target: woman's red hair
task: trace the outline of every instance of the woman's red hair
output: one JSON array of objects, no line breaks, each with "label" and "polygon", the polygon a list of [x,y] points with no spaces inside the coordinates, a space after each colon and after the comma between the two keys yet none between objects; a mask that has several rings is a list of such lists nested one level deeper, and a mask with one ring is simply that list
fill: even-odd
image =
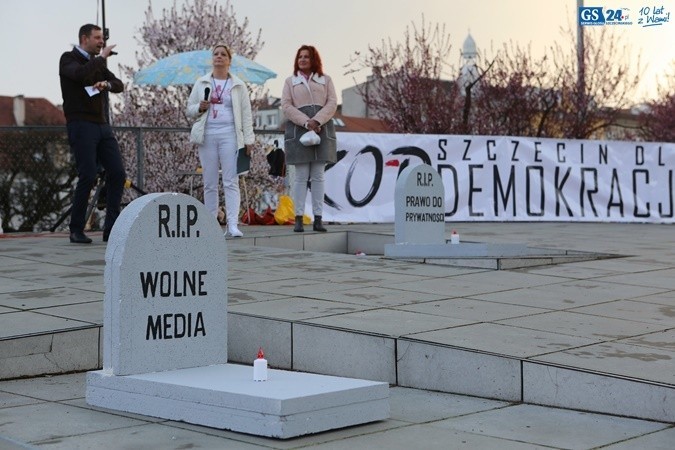
[{"label": "woman's red hair", "polygon": [[309,52],[310,59],[311,63],[311,72],[321,76],[323,75],[323,70],[321,58],[319,53],[314,46],[307,45],[303,45],[297,50],[294,62],[294,69],[293,73],[296,74],[300,71],[298,61],[301,51],[306,50]]}]

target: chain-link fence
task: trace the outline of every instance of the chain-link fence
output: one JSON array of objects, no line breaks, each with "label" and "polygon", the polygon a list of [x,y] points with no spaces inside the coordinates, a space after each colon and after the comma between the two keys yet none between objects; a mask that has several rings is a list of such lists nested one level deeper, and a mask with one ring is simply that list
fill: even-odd
[{"label": "chain-link fence", "polygon": [[[66,128],[62,126],[27,126],[23,127],[0,127],[0,219],[4,232],[58,230],[66,229],[69,222],[69,210],[77,177],[68,142]],[[127,180],[123,203],[127,203],[145,192],[179,192],[192,195],[202,201],[202,179],[198,170],[199,162],[195,145],[189,143],[189,128],[113,127],[121,149],[127,173]],[[282,145],[283,137],[280,131],[256,131],[256,149],[252,158],[250,173],[241,178],[243,207],[257,206],[262,199],[286,189],[283,179],[270,176],[265,156],[269,151]],[[88,229],[100,230],[105,209],[105,201],[104,190],[94,188],[92,192]]]}]

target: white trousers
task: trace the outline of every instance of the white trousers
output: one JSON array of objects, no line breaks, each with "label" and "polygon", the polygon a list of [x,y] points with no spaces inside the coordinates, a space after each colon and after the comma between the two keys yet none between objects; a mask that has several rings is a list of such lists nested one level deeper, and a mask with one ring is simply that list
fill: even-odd
[{"label": "white trousers", "polygon": [[219,170],[222,170],[222,179],[225,196],[225,209],[228,226],[237,225],[240,207],[240,191],[237,170],[237,157],[238,151],[235,133],[229,134],[205,135],[203,144],[199,146],[199,158],[203,171],[204,193],[204,203],[208,211],[217,217],[219,202]]},{"label": "white trousers", "polygon": [[322,212],[325,188],[324,177],[326,163],[322,161],[299,164],[295,164],[295,171],[294,184],[292,193],[295,212],[295,216],[303,216],[304,212],[308,186],[307,182],[311,181],[312,208],[314,216],[321,216]]}]

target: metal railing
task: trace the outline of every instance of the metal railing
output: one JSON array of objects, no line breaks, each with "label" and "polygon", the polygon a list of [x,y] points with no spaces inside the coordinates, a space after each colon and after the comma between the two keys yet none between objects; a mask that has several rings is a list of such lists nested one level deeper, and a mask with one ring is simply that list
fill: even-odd
[{"label": "metal railing", "polygon": [[[66,126],[25,126],[21,127],[0,127],[0,219],[4,232],[54,230],[63,223],[67,226],[68,220],[63,220],[70,207],[73,190],[77,177],[68,142]],[[190,128],[133,127],[117,126],[113,130],[119,142],[129,182],[138,189],[125,189],[123,202],[127,203],[140,195],[138,191],[191,193],[201,201],[202,191],[201,182],[196,187],[194,175],[199,163],[196,147],[188,142]],[[283,145],[282,131],[256,130],[256,151],[252,160],[251,171],[242,182],[255,185],[254,191],[248,193],[253,203],[265,191],[278,189],[278,184],[283,182],[268,175],[265,154],[272,148]],[[97,212],[90,224],[90,229],[99,229],[101,220]],[[95,211],[104,211],[103,204],[99,203]]]}]

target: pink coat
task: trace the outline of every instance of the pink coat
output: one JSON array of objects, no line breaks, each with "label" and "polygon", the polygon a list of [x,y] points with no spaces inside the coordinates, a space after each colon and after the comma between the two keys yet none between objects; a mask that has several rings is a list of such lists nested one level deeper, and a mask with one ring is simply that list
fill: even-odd
[{"label": "pink coat", "polygon": [[[327,75],[319,76],[314,74],[307,80],[301,75],[297,74],[286,79],[282,93],[281,105],[283,113],[287,119],[284,137],[284,148],[286,155],[286,163],[290,165],[322,161],[328,163],[333,163],[337,161],[337,146],[335,129],[332,118],[337,108],[337,98],[331,78]],[[306,147],[299,142],[300,137],[308,131],[303,126],[310,118],[318,121],[321,126],[321,141],[318,145]]]},{"label": "pink coat", "polygon": [[[313,73],[308,82],[302,75],[296,75],[286,78],[282,92],[281,107],[286,118],[297,125],[302,126],[310,119],[316,120],[322,125],[326,123],[332,118],[336,111],[337,107],[337,98],[332,80],[328,75],[319,76]],[[308,105],[321,105],[322,107],[312,118],[298,110],[299,108]]]}]

